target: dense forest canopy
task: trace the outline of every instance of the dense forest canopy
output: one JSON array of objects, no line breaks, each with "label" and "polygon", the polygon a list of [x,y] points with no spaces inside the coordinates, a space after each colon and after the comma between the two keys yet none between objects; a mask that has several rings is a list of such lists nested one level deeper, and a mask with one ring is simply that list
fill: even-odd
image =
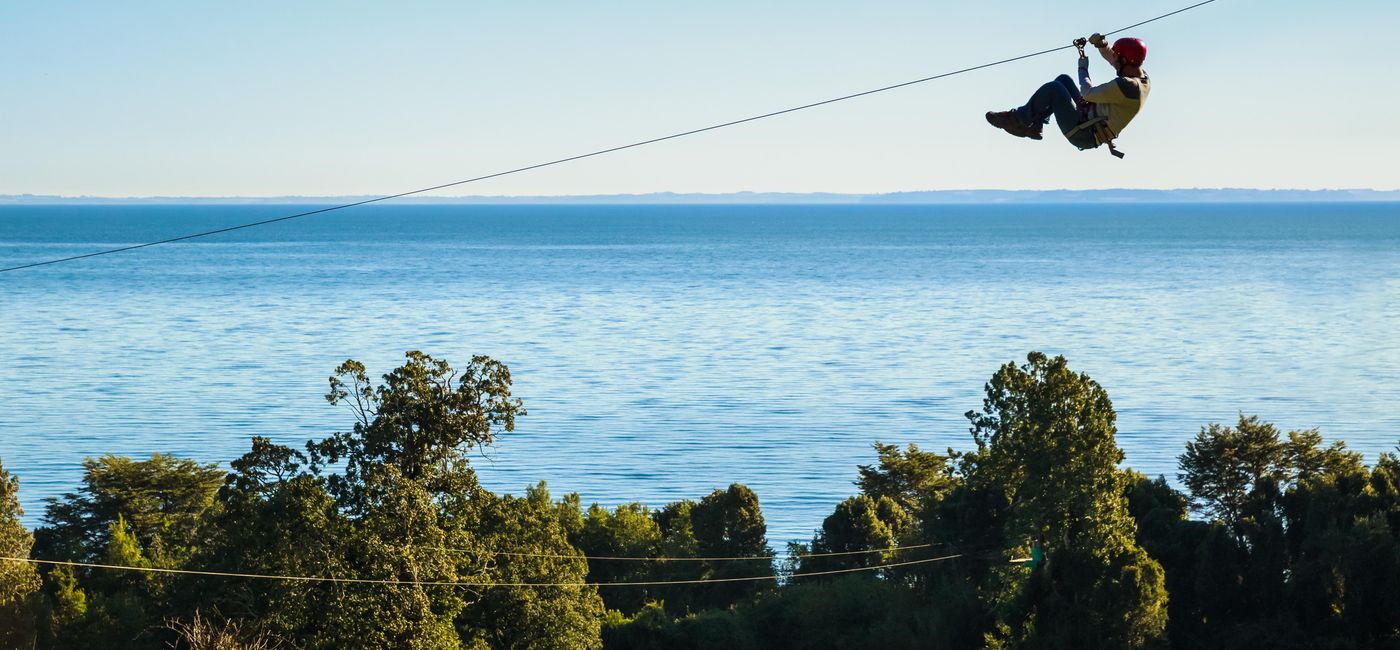
[{"label": "dense forest canopy", "polygon": [[1180,486],[1121,467],[1115,414],[1106,389],[1062,359],[1037,353],[998,369],[987,384],[982,409],[969,412],[970,450],[941,453],[875,442],[876,461],[852,472],[857,493],[838,502],[807,543],[771,549],[758,494],[738,483],[674,503],[585,507],[577,493],[554,497],[542,482],[517,495],[491,493],[477,482],[470,456],[512,430],[524,411],[504,364],[479,355],[460,367],[411,351],[403,364],[374,382],[363,365],[349,360],[334,371],[327,400],[349,408],[348,429],[293,449],[259,436],[229,470],[159,453],[145,460],[110,456],[87,459],[80,489],[48,503],[42,526],[31,532],[20,525],[19,480],[0,467],[0,647],[9,648],[917,648],[1400,648],[1400,459],[1385,453],[1371,467],[1339,441],[1326,445],[1318,430],[1283,432],[1254,416],[1204,426],[1179,456]]}]

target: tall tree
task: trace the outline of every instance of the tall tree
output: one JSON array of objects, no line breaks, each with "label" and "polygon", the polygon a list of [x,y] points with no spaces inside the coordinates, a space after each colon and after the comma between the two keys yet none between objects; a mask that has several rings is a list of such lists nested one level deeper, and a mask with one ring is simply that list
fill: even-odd
[{"label": "tall tree", "polygon": [[1032,352],[1024,365],[1006,364],[988,382],[982,411],[968,413],[977,450],[968,465],[973,485],[997,484],[1007,512],[1004,530],[1008,541],[1029,540],[1044,547],[1048,559],[1028,577],[1003,583],[1017,594],[994,641],[1033,647],[1075,647],[1140,648],[1160,638],[1165,627],[1167,599],[1162,568],[1135,543],[1136,528],[1126,505],[1124,476],[1117,467],[1124,457],[1115,442],[1116,416],[1106,391],[1086,374],[1071,372],[1065,359]]},{"label": "tall tree", "polygon": [[479,488],[467,455],[514,426],[514,418],[524,412],[519,400],[511,398],[509,369],[488,357],[476,357],[461,371],[424,353],[408,352],[405,364],[388,372],[376,386],[358,361],[346,361],[330,379],[329,403],[350,405],[355,421],[350,430],[307,444],[307,454],[255,438],[252,451],[236,462],[220,496],[227,517],[219,517],[220,544],[212,560],[230,566],[258,567],[263,572],[383,581],[374,583],[314,582],[226,589],[216,606],[221,613],[237,612],[266,623],[275,634],[303,639],[312,647],[456,648],[462,644],[456,624],[467,603],[462,589],[450,583],[489,584],[479,523],[494,497]]},{"label": "tall tree", "polygon": [[424,482],[430,489],[439,488],[436,482],[466,460],[471,451],[492,443],[497,435],[513,430],[516,417],[526,415],[521,400],[510,397],[511,372],[503,363],[484,356],[476,356],[464,367],[456,370],[447,362],[417,351],[409,351],[404,364],[383,376],[383,383],[374,387],[362,363],[347,359],[330,378],[331,391],[325,397],[332,404],[349,404],[356,419],[351,432],[336,434],[311,447],[313,466],[323,467],[344,461],[344,476],[332,482],[332,488],[357,485],[361,473],[380,464],[394,465],[406,480]]}]

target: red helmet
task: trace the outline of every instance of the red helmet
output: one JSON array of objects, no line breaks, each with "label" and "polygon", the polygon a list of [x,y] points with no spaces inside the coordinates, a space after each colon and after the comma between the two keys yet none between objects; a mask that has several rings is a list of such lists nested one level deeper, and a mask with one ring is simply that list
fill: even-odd
[{"label": "red helmet", "polygon": [[1134,65],[1141,65],[1145,60],[1147,53],[1147,49],[1144,43],[1140,39],[1134,38],[1121,38],[1114,42],[1111,49],[1123,63]]}]

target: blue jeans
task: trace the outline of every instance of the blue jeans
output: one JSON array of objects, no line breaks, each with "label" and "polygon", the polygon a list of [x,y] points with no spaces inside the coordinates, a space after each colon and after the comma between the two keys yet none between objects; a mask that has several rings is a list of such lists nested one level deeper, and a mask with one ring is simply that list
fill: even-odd
[{"label": "blue jeans", "polygon": [[[1067,133],[1085,120],[1079,109],[1078,105],[1081,95],[1073,79],[1067,75],[1060,75],[1056,79],[1041,86],[1031,97],[1026,105],[1016,109],[1017,116],[1026,124],[1046,123],[1052,114],[1062,133]],[[1095,148],[1097,144],[1092,129],[1082,129],[1072,137],[1067,136],[1070,142],[1081,148]]]}]

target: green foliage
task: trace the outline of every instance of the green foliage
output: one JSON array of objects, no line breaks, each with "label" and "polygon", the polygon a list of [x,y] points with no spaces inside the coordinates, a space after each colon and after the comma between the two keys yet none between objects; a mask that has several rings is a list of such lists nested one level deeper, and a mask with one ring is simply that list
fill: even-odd
[{"label": "green foliage", "polygon": [[[361,364],[347,360],[331,379],[330,403],[351,405],[353,427],[295,450],[259,436],[226,476],[213,467],[160,454],[142,461],[110,456],[87,460],[81,490],[49,503],[45,525],[31,537],[20,524],[16,480],[0,468],[0,556],[80,560],[127,566],[352,579],[348,582],[192,576],[0,562],[0,647],[67,648],[545,648],[867,648],[1400,647],[1400,456],[1385,453],[1369,468],[1340,442],[1326,443],[1316,429],[1283,434],[1266,422],[1242,415],[1235,426],[1208,425],[1188,445],[1179,462],[1187,492],[1119,466],[1115,414],[1105,389],[1058,358],[1032,353],[1024,365],[1006,364],[988,381],[982,411],[969,413],[975,450],[942,455],[876,442],[877,463],[858,467],[860,493],[839,502],[808,545],[796,544],[778,582],[758,496],[740,484],[654,509],[638,503],[584,509],[577,493],[554,501],[542,482],[518,498],[481,488],[468,456],[511,428],[524,407],[510,395],[510,373],[498,362],[478,356],[461,372],[428,355],[414,352],[374,386]],[[618,588],[591,583],[674,581],[709,583]],[[947,554],[953,559],[896,569],[881,565]],[[803,557],[804,553],[842,553],[918,545],[906,551]],[[876,569],[842,576],[802,577],[814,571]],[[1030,555],[1044,559],[1034,565],[1008,561]],[[602,557],[672,558],[646,561],[607,560]],[[757,556],[742,562],[709,558]]]},{"label": "green foliage", "polygon": [[[40,586],[40,579],[33,565],[27,562],[0,559],[0,647],[24,647],[32,643],[36,633],[33,616],[34,597]],[[34,539],[19,521],[23,514],[18,498],[19,480],[6,471],[0,462],[0,557],[13,558],[29,558]]]},{"label": "green foliage", "polygon": [[1121,480],[1117,467],[1124,455],[1115,442],[1115,414],[1106,391],[1086,375],[1071,372],[1064,357],[1051,358],[1032,352],[1026,365],[1005,364],[988,382],[982,413],[968,413],[977,450],[967,473],[981,482],[994,482],[1002,486],[1010,507],[1009,529],[1016,535],[1042,540],[1052,549],[1065,547],[1098,548],[1109,554],[1129,541],[1122,536],[1132,532],[1122,495]]},{"label": "green foliage", "polygon": [[948,462],[951,457],[920,450],[916,444],[909,444],[902,453],[898,446],[876,442],[874,446],[879,460],[877,465],[862,465],[858,467],[859,475],[857,483],[862,493],[874,499],[887,498],[892,500],[906,511],[918,512],[939,502],[956,484],[952,467]]},{"label": "green foliage", "polygon": [[673,619],[661,604],[651,604],[633,619],[611,620],[604,631],[605,647],[625,650],[642,649],[764,648],[769,649],[887,649],[967,646],[944,645],[948,638],[944,626],[957,623],[946,619],[947,610],[923,599],[907,588],[868,577],[852,576],[833,581],[795,585],[764,593],[755,599],[742,602],[732,609],[706,611]]},{"label": "green foliage", "polygon": [[[396,466],[382,465],[363,473],[362,501],[356,503],[341,546],[342,576],[379,580],[439,583],[460,581],[455,558],[443,550],[446,538],[438,519],[438,510],[424,486],[401,475]],[[454,587],[416,584],[340,584],[331,590],[338,607],[325,613],[316,642],[320,648],[366,648],[445,649],[461,647],[453,624],[464,603]]]},{"label": "green foliage", "polygon": [[1241,416],[1235,428],[1212,424],[1200,431],[1193,441],[1188,442],[1179,462],[1181,477],[1193,498],[1193,508],[1221,520],[1233,529],[1240,530],[1251,515],[1259,515],[1270,499],[1270,491],[1287,478],[1287,450],[1280,441],[1277,429],[1271,424],[1260,422],[1258,418]]},{"label": "green foliage", "polygon": [[[143,461],[113,456],[85,460],[82,488],[60,500],[51,500],[45,512],[48,525],[36,530],[35,554],[41,557],[144,567],[184,568],[200,548],[203,519],[218,509],[214,497],[224,474],[213,466],[158,453]],[[160,634],[155,632],[164,616],[181,607],[173,595],[180,578],[165,574],[116,573],[96,570],[49,571],[41,626],[45,638],[62,647],[103,648],[118,642],[129,647],[160,647]]]},{"label": "green foliage", "polygon": [[76,642],[82,630],[82,624],[87,619],[89,607],[86,591],[80,585],[72,568],[59,566],[44,576],[44,597],[40,604],[41,624],[39,631],[40,648],[82,647]]},{"label": "green foliage", "polygon": [[[591,558],[641,558],[662,556],[662,530],[649,509],[638,503],[623,504],[610,511],[596,504],[590,507],[577,534],[570,537],[575,547]],[[597,583],[654,581],[663,579],[662,562],[643,562],[626,560],[590,559],[588,563],[588,581]],[[657,587],[610,587],[601,593],[606,608],[628,614],[637,613],[648,601],[665,597]]]},{"label": "green foliage", "polygon": [[1124,472],[1123,480],[1129,511],[1137,525],[1139,543],[1147,545],[1168,535],[1172,529],[1187,520],[1190,502],[1188,498],[1170,486],[1163,476],[1153,479],[1130,469]]},{"label": "green foliage", "polygon": [[[583,586],[588,569],[587,563],[570,543],[545,484],[529,488],[524,498],[505,496],[488,500],[480,516],[480,529],[488,547],[499,550],[490,567],[491,580],[498,586],[482,588],[473,604],[458,617],[458,626],[464,639],[480,639],[493,648],[587,649],[601,647],[600,632],[604,608],[596,587]],[[521,583],[549,583],[556,586],[540,587],[512,586]]]},{"label": "green foliage", "polygon": [[840,503],[832,514],[825,519],[811,546],[811,552],[817,554],[845,553],[845,555],[805,558],[800,561],[798,573],[803,573],[871,567],[895,561],[899,556],[897,552],[875,553],[859,553],[863,551],[892,548],[899,545],[912,528],[913,519],[900,504],[887,496],[879,496],[878,500],[864,494],[851,497]]},{"label": "green foliage", "polygon": [[1002,626],[1009,634],[993,634],[993,638],[1028,647],[1079,647],[1140,648],[1162,637],[1167,620],[1167,599],[1162,568],[1136,544],[1136,526],[1128,511],[1123,474],[1116,467],[1124,456],[1115,443],[1116,417],[1106,391],[1086,375],[1070,371],[1064,358],[1031,353],[1025,365],[1005,364],[987,383],[983,411],[968,413],[978,450],[963,463],[973,489],[996,485],[986,490],[1004,500],[1003,534],[1008,542],[1024,538],[1044,547],[1048,559],[1026,579],[993,571],[987,586],[1002,607]]},{"label": "green foliage", "polygon": [[352,432],[338,433],[315,445],[309,445],[314,466],[323,467],[345,461],[344,475],[331,483],[333,490],[354,489],[362,473],[380,464],[394,465],[408,481],[431,481],[465,461],[470,450],[490,444],[500,433],[512,431],[516,417],[526,415],[522,403],[510,396],[511,375],[504,364],[484,356],[475,356],[465,368],[453,369],[447,362],[416,351],[409,351],[406,363],[383,376],[383,384],[373,387],[362,363],[349,359],[330,376],[329,404],[349,404],[356,419]]},{"label": "green foliage", "polygon": [[[259,464],[270,443],[255,439],[252,452],[233,464],[237,469],[218,496],[225,508],[209,522],[210,545],[202,555],[205,565],[215,570],[273,575],[296,575],[334,577],[359,577],[354,571],[347,541],[353,533],[353,523],[341,513],[321,478],[305,474],[281,476],[274,481],[260,482],[269,469]],[[329,582],[212,580],[196,580],[194,602],[207,611],[217,611],[233,619],[258,622],[264,629],[283,638],[306,640],[308,646],[336,623],[335,617],[354,615],[347,610],[325,606],[342,600],[341,586]]]},{"label": "green foliage", "polygon": [[[692,515],[697,503],[691,500],[682,500],[667,504],[650,514],[657,525],[661,536],[658,556],[670,558],[695,558],[700,556],[700,545],[695,535],[695,526]],[[718,600],[701,601],[710,587],[706,585],[681,584],[645,588],[647,601],[667,602],[673,611],[687,612],[704,608],[706,602],[718,602]],[[648,565],[652,581],[687,581],[704,579],[713,572],[708,562],[699,561],[667,561]],[[766,558],[739,562],[743,568],[761,571],[772,562]],[[606,591],[635,592],[632,588],[611,588]]]},{"label": "green foliage", "polygon": [[747,487],[739,484],[734,484],[723,490],[718,489],[705,497],[691,509],[690,516],[699,554],[709,556],[755,556],[769,554],[766,538],[766,527],[757,495]]},{"label": "green foliage", "polygon": [[[1284,434],[1259,418],[1241,416],[1235,428],[1213,424],[1200,431],[1179,460],[1190,495],[1168,495],[1165,486],[1144,486],[1129,492],[1146,549],[1163,562],[1171,595],[1171,640],[1176,647],[1387,647],[1400,641],[1400,603],[1393,586],[1400,582],[1400,544],[1396,543],[1400,509],[1393,487],[1394,457],[1384,454],[1369,471],[1340,441],[1326,446],[1316,429]],[[1195,510],[1215,518],[1211,523],[1187,520],[1182,514],[1180,500],[1189,497]]]},{"label": "green foliage", "polygon": [[[765,523],[757,495],[747,487],[739,484],[733,484],[726,489],[718,489],[701,499],[690,511],[691,526],[696,544],[696,553],[701,557],[771,557],[772,553],[767,544]],[[725,607],[753,594],[773,587],[773,582],[765,580],[749,580],[740,582],[719,582],[694,586],[691,591],[691,608]],[[689,563],[702,565],[700,577],[708,580],[776,575],[772,561],[719,562]]]},{"label": "green foliage", "polygon": [[[330,403],[351,402],[356,421],[352,431],[307,444],[308,455],[256,438],[249,453],[237,461],[220,494],[224,516],[214,518],[217,542],[208,553],[209,561],[232,567],[256,567],[260,573],[370,579],[382,584],[302,582],[212,588],[204,601],[218,611],[258,621],[278,637],[306,639],[311,648],[461,648],[458,623],[468,603],[455,583],[490,584],[480,537],[481,513],[496,498],[478,487],[466,455],[471,449],[490,443],[498,430],[510,430],[521,408],[509,395],[509,372],[497,362],[478,356],[460,375],[445,362],[411,351],[405,365],[385,375],[383,385],[372,387],[362,365],[348,360],[331,379]],[[342,471],[323,475],[322,469],[340,463]],[[552,508],[549,513],[556,527],[559,520]]]},{"label": "green foliage", "polygon": [[699,543],[695,535],[692,515],[696,502],[689,500],[680,500],[666,505],[652,514],[654,520],[657,524],[661,533],[661,555],[673,557],[694,557],[698,555]]},{"label": "green foliage", "polygon": [[36,533],[37,548],[45,556],[76,560],[96,560],[106,552],[113,523],[122,517],[143,552],[161,567],[179,567],[190,555],[197,540],[197,529],[202,517],[211,506],[224,474],[212,464],[207,465],[165,454],[156,454],[144,461],[109,455],[84,461],[83,482],[79,492],[65,495],[62,500],[51,500],[46,510],[47,525]]},{"label": "green foliage", "polygon": [[146,567],[151,566],[142,553],[140,545],[123,515],[118,515],[118,519],[109,525],[108,541],[104,563],[121,566]]}]

